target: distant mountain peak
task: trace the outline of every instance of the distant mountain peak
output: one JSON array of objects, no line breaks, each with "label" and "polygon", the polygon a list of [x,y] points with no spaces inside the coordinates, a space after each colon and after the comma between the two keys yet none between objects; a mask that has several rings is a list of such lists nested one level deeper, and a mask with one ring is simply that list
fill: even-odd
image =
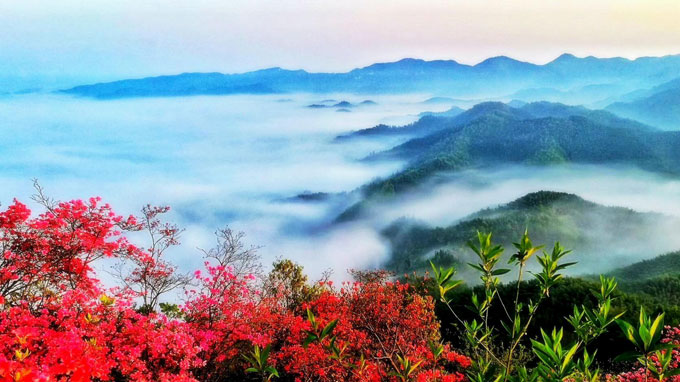
[{"label": "distant mountain peak", "polygon": [[474,66],[476,68],[501,67],[518,66],[524,66],[528,67],[537,65],[527,62],[521,61],[505,56],[495,56],[497,57],[492,57],[485,60],[481,62]]},{"label": "distant mountain peak", "polygon": [[496,111],[511,111],[515,109],[503,102],[495,101],[486,101],[488,102],[483,102],[475,105],[467,111],[469,114],[482,113],[490,113]]},{"label": "distant mountain peak", "polygon": [[352,70],[351,72],[374,71],[401,70],[426,69],[453,69],[466,66],[454,60],[430,60],[430,61],[414,58],[404,58],[397,61],[377,63],[364,67]]},{"label": "distant mountain peak", "polygon": [[437,60],[427,60],[415,58],[404,58],[402,59],[397,61],[392,64],[445,64],[460,65],[458,62],[452,59],[442,60],[441,59]]},{"label": "distant mountain peak", "polygon": [[552,61],[550,62],[552,63],[556,62],[565,61],[577,60],[579,58],[574,55],[570,53],[564,53]]},{"label": "distant mountain peak", "polygon": [[518,61],[514,59],[504,55],[498,55],[500,56],[496,56],[490,57],[481,62],[483,63],[486,62],[491,62],[498,61],[496,62],[509,61]]},{"label": "distant mountain peak", "polygon": [[250,73],[265,74],[269,74],[290,73],[307,73],[305,70],[301,69],[293,70],[295,69],[287,69],[279,67],[269,67],[271,68],[267,68],[258,70],[251,72],[247,72],[246,74]]},{"label": "distant mountain peak", "polygon": [[403,58],[395,62],[395,63],[399,63],[403,64],[408,63],[422,63],[426,62],[425,60],[416,58],[412,58],[406,57],[408,58]]},{"label": "distant mountain peak", "polygon": [[471,109],[492,109],[494,108],[503,109],[508,107],[508,105],[502,102],[498,101],[486,101],[474,105]]}]

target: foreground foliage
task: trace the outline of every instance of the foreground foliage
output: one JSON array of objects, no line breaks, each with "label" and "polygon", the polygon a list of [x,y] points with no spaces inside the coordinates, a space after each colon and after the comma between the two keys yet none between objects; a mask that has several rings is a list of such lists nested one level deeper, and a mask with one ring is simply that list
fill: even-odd
[{"label": "foreground foliage", "polygon": [[[530,326],[543,302],[550,297],[551,292],[563,278],[561,271],[574,264],[561,261],[570,253],[557,242],[551,251],[535,257],[540,266],[540,272],[533,273],[539,293],[525,305],[520,299],[524,271],[529,260],[541,250],[543,246],[534,246],[526,231],[514,245],[516,252],[510,256],[508,263],[518,269],[514,301],[505,303],[499,289],[501,276],[512,270],[500,267],[504,247],[492,243],[491,234],[478,233],[477,242],[467,243],[480,261],[476,264],[468,264],[480,274],[482,285],[479,293],[471,293],[472,310],[478,317],[466,321],[455,311],[450,293],[463,282],[454,279],[455,267],[439,268],[432,264],[436,294],[462,328],[464,340],[470,350],[472,365],[467,372],[469,379],[476,382],[491,381],[543,381],[547,382],[616,380],[625,381],[635,378],[647,380],[651,377],[660,382],[679,374],[675,349],[679,346],[669,338],[662,339],[664,312],[653,318],[640,306],[639,322],[635,325],[622,319],[625,312],[615,313],[612,309],[617,283],[614,278],[600,276],[600,289],[592,292],[598,303],[594,307],[572,304],[573,313],[563,318],[571,327],[572,340],[566,340],[564,328],[553,327],[550,333],[539,327],[541,337],[529,339],[533,359],[529,363],[521,350],[523,339],[529,332]],[[635,360],[643,367],[633,373],[603,376],[595,361],[597,350],[591,346],[615,321],[636,350],[618,355],[617,361]],[[491,306],[500,305],[505,316],[496,321],[490,319]],[[500,322],[503,331],[494,326],[494,322]]]},{"label": "foreground foliage", "polygon": [[[558,294],[569,252],[557,242],[548,253],[533,243],[526,232],[514,246],[516,251],[509,257],[510,268],[502,268],[503,248],[492,243],[491,234],[478,233],[477,241],[469,244],[479,261],[471,266],[480,274],[481,286],[468,294],[469,300],[460,302],[462,283],[454,279],[455,269],[434,267],[434,277],[394,281],[387,272],[352,272],[355,280],[336,287],[327,279],[311,284],[300,266],[289,260],[278,260],[269,274],[262,274],[254,248],[243,248],[240,235],[227,229],[218,231],[218,247],[204,252],[205,267],[191,276],[179,273],[164,257],[165,250],[179,243],[180,228],[162,221],[168,207],[143,207],[140,218],[119,216],[98,199],[57,203],[39,194],[36,199],[46,210],[33,218],[27,206],[17,201],[0,213],[0,381],[248,381],[462,381],[671,381],[678,372],[680,330],[663,326],[664,314],[649,315],[641,308],[637,323],[626,322],[623,310],[615,308],[617,282],[613,278],[601,277],[594,304],[570,304],[565,327],[535,327],[542,311]],[[635,360],[633,372],[606,376],[598,364],[596,342],[617,322],[632,351],[619,357]],[[106,259],[114,259],[121,286],[105,289],[96,277],[95,267]],[[150,242],[147,248],[131,244],[125,236],[133,232],[145,232]],[[456,352],[440,333],[457,332],[465,352]],[[186,292],[181,306],[168,302],[165,296],[178,288]],[[536,259],[541,269],[526,283],[528,263]],[[502,285],[499,276],[515,271],[517,276],[515,285]],[[436,300],[448,310],[448,316],[438,311]],[[450,315],[456,319],[457,326],[448,325]],[[435,311],[447,324],[442,329]]]},{"label": "foreground foliage", "polygon": [[[43,198],[46,211],[35,218],[24,204],[16,201],[0,214],[0,381],[222,381],[226,380],[365,381],[423,380],[461,382],[468,359],[441,342],[432,299],[415,293],[409,285],[377,278],[365,283],[349,283],[338,289],[330,283],[308,285],[300,267],[289,261],[280,261],[264,285],[252,275],[239,275],[234,270],[233,251],[210,252],[204,270],[196,272],[194,281],[186,284],[186,302],[180,307],[159,301],[166,284],[179,282],[174,267],[162,259],[162,250],[176,243],[178,230],[157,220],[168,209],[144,208],[142,219],[118,216],[97,199],[52,204]],[[124,288],[104,289],[93,272],[94,262],[107,257],[126,261],[132,269],[125,277]],[[134,231],[151,231],[152,245],[147,250],[130,244],[123,233]]]}]

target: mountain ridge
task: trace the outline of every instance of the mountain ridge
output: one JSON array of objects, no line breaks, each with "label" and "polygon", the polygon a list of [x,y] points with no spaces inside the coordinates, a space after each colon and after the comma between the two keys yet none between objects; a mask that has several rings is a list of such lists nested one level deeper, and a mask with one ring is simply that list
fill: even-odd
[{"label": "mountain ridge", "polygon": [[635,119],[667,129],[676,130],[680,127],[680,77],[664,83],[663,83],[645,91],[639,91],[633,100],[616,102],[609,105],[605,109],[621,116]]},{"label": "mountain ridge", "polygon": [[506,92],[517,91],[523,86],[561,85],[565,86],[597,80],[616,81],[635,81],[647,84],[650,80],[657,84],[675,77],[680,77],[680,54],[651,58],[639,58],[634,60],[590,57],[558,58],[545,64],[535,64],[503,56],[492,57],[473,65],[461,64],[454,60],[427,60],[408,58],[392,62],[377,63],[340,73],[320,72],[310,72],[302,69],[292,70],[275,67],[240,73],[227,74],[216,72],[187,72],[174,75],[156,76],[80,85],[59,91],[63,93],[102,99],[136,97],[232,94],[274,94],[292,92],[330,92],[345,91],[362,93],[417,92],[423,91],[461,93],[487,92],[485,84],[490,80],[496,81],[496,90]]},{"label": "mountain ridge", "polygon": [[[504,165],[523,165],[544,166],[568,164],[621,165],[633,166],[644,170],[675,177],[680,176],[680,156],[674,148],[680,145],[680,132],[657,130],[637,122],[617,117],[609,113],[557,104],[533,103],[516,109],[501,103],[482,103],[467,111],[470,120],[460,124],[451,122],[457,118],[462,119],[466,113],[444,120],[442,128],[426,136],[413,138],[391,149],[371,156],[366,160],[408,160],[407,167],[387,177],[373,181],[359,188],[362,199],[337,216],[335,222],[351,221],[361,216],[374,201],[383,201],[404,195],[424,184],[436,174],[471,169],[487,169]],[[543,113],[536,118],[526,110],[538,109]]]},{"label": "mountain ridge", "polygon": [[515,113],[517,118],[538,118],[552,116],[564,117],[573,116],[586,116],[606,124],[627,124],[631,127],[650,130],[653,128],[642,123],[619,116],[609,111],[597,109],[589,109],[582,106],[570,106],[555,102],[539,101],[524,104],[515,108],[509,104],[500,102],[482,102],[466,110],[454,106],[444,112],[422,112],[418,121],[402,126],[391,126],[380,124],[373,127],[340,134],[335,139],[341,141],[356,138],[402,135],[414,138],[423,137],[449,127],[471,122],[480,116],[494,112],[507,115]]}]

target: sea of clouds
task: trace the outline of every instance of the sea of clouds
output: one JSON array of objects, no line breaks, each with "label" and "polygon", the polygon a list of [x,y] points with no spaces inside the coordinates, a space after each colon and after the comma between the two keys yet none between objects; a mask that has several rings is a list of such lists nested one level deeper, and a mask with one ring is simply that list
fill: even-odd
[{"label": "sea of clouds", "polygon": [[[363,162],[358,159],[400,143],[403,138],[351,140],[340,143],[333,141],[335,135],[384,123],[397,126],[414,121],[421,111],[443,111],[451,105],[429,105],[421,102],[427,95],[365,97],[348,94],[150,98],[99,101],[56,94],[33,94],[0,98],[0,201],[7,206],[15,197],[27,203],[33,193],[32,180],[37,178],[50,196],[64,200],[100,195],[121,214],[137,213],[144,204],[169,205],[174,209],[168,218],[186,229],[182,236],[182,245],[168,253],[174,262],[188,272],[202,265],[199,248],[211,248],[215,242],[213,231],[225,226],[247,233],[247,243],[258,246],[266,264],[281,256],[299,261],[314,276],[331,267],[339,280],[346,277],[345,269],[377,267],[389,256],[389,249],[378,231],[404,215],[436,225],[448,225],[480,209],[504,204],[531,191],[546,190],[572,192],[594,202],[680,216],[680,181],[628,168],[605,168],[594,166],[571,166],[551,168],[508,167],[490,171],[471,170],[455,174],[438,183],[427,184],[397,200],[373,207],[367,219],[337,226],[328,224],[336,214],[358,197],[348,193],[325,201],[305,202],[289,198],[304,192],[346,193],[375,178],[392,174],[405,164],[400,162]],[[357,103],[369,97],[378,105],[356,107],[342,114],[334,108],[312,109],[305,106],[325,99],[344,100]]]}]

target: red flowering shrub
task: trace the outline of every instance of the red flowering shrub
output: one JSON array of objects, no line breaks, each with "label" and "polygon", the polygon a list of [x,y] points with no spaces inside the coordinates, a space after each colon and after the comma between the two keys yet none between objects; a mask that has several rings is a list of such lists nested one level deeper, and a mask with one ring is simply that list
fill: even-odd
[{"label": "red flowering shrub", "polygon": [[120,231],[137,227],[134,217],[123,218],[113,213],[108,205],[100,205],[99,199],[93,198],[87,203],[76,201],[48,206],[48,211],[32,219],[26,206],[16,201],[0,215],[0,246],[2,253],[0,270],[0,380],[15,381],[65,380],[74,381],[113,380],[117,377],[135,381],[190,380],[188,371],[202,363],[196,356],[199,348],[182,323],[169,321],[163,316],[138,314],[132,307],[131,297],[118,293],[114,298],[104,295],[90,265],[102,257],[147,257],[144,253],[126,241]]},{"label": "red flowering shrub", "polygon": [[[163,249],[177,244],[177,227],[162,224],[156,217],[168,210],[146,207],[144,221],[114,214],[109,206],[94,198],[85,203],[81,201],[46,205],[47,212],[32,218],[28,207],[16,201],[0,214],[0,381],[210,381],[260,379],[278,376],[282,381],[397,381],[407,374],[410,381],[464,381],[461,370],[469,365],[469,360],[441,343],[432,300],[415,293],[407,284],[393,283],[378,279],[368,283],[348,283],[338,290],[327,284],[314,287],[300,284],[301,277],[280,292],[295,294],[287,296],[263,293],[253,276],[234,275],[231,267],[217,259],[216,263],[207,262],[205,271],[196,273],[195,289],[188,291],[186,303],[172,317],[147,309],[135,309],[135,302],[142,301],[146,308],[156,306],[159,297],[175,283],[174,268],[162,259]],[[105,257],[113,257],[132,262],[133,269],[122,288],[107,290],[101,287],[92,268],[93,262]],[[147,228],[155,243],[146,251],[127,242],[123,232]]]},{"label": "red flowering shrub", "polygon": [[[615,382],[644,382],[647,380],[651,381],[655,379],[651,372],[646,370],[642,365],[639,365],[635,370],[614,376],[608,376],[608,381]],[[671,343],[680,346],[680,327],[674,327],[666,326],[664,329],[664,339],[660,342],[667,343]],[[671,350],[673,355],[670,365],[670,369],[678,369],[680,366],[680,351],[677,347]],[[670,378],[666,378],[665,381],[670,382],[680,382],[680,376],[671,376]],[[658,366],[659,364],[657,359],[654,355],[649,358],[653,362]],[[646,373],[647,379],[644,377]]]},{"label": "red flowering shrub", "polygon": [[50,296],[58,295],[68,290],[78,290],[85,293],[96,292],[97,280],[93,278],[91,264],[99,258],[138,254],[140,250],[128,243],[119,230],[136,225],[136,220],[132,217],[125,219],[114,214],[108,205],[100,205],[98,198],[92,198],[88,202],[76,201],[58,204],[36,218],[30,219],[30,210],[23,204],[15,200],[13,204],[5,211],[0,213],[0,250],[2,254],[0,261],[0,296],[10,303],[17,301],[26,302],[37,308],[49,300]]},{"label": "red flowering shrub", "polygon": [[309,332],[314,330],[309,320],[301,320],[299,316],[288,317],[292,325],[286,325],[284,335],[277,333],[274,338],[279,341],[276,362],[282,365],[284,371],[302,381],[382,381],[397,380],[396,376],[391,376],[401,368],[399,356],[420,364],[413,375],[420,380],[432,380],[461,381],[465,378],[456,370],[469,365],[469,359],[451,351],[447,346],[442,346],[441,353],[435,356],[431,347],[439,345],[439,327],[433,313],[433,301],[414,293],[408,285],[397,283],[375,283],[369,284],[351,283],[336,291],[329,287],[318,297],[303,305],[312,315],[318,328],[323,328],[334,320],[338,320],[332,335],[304,346],[304,342]]},{"label": "red flowering shrub", "polygon": [[200,289],[190,292],[191,297],[184,307],[187,330],[192,334],[203,350],[201,356],[206,366],[196,372],[202,381],[219,380],[221,376],[239,373],[245,369],[240,355],[251,349],[253,345],[265,345],[269,340],[266,334],[262,332],[261,324],[262,320],[267,320],[268,310],[264,304],[258,304],[255,294],[247,280],[234,276],[229,269],[222,266],[212,266],[206,262],[207,276],[197,271],[196,276],[200,283]]}]

